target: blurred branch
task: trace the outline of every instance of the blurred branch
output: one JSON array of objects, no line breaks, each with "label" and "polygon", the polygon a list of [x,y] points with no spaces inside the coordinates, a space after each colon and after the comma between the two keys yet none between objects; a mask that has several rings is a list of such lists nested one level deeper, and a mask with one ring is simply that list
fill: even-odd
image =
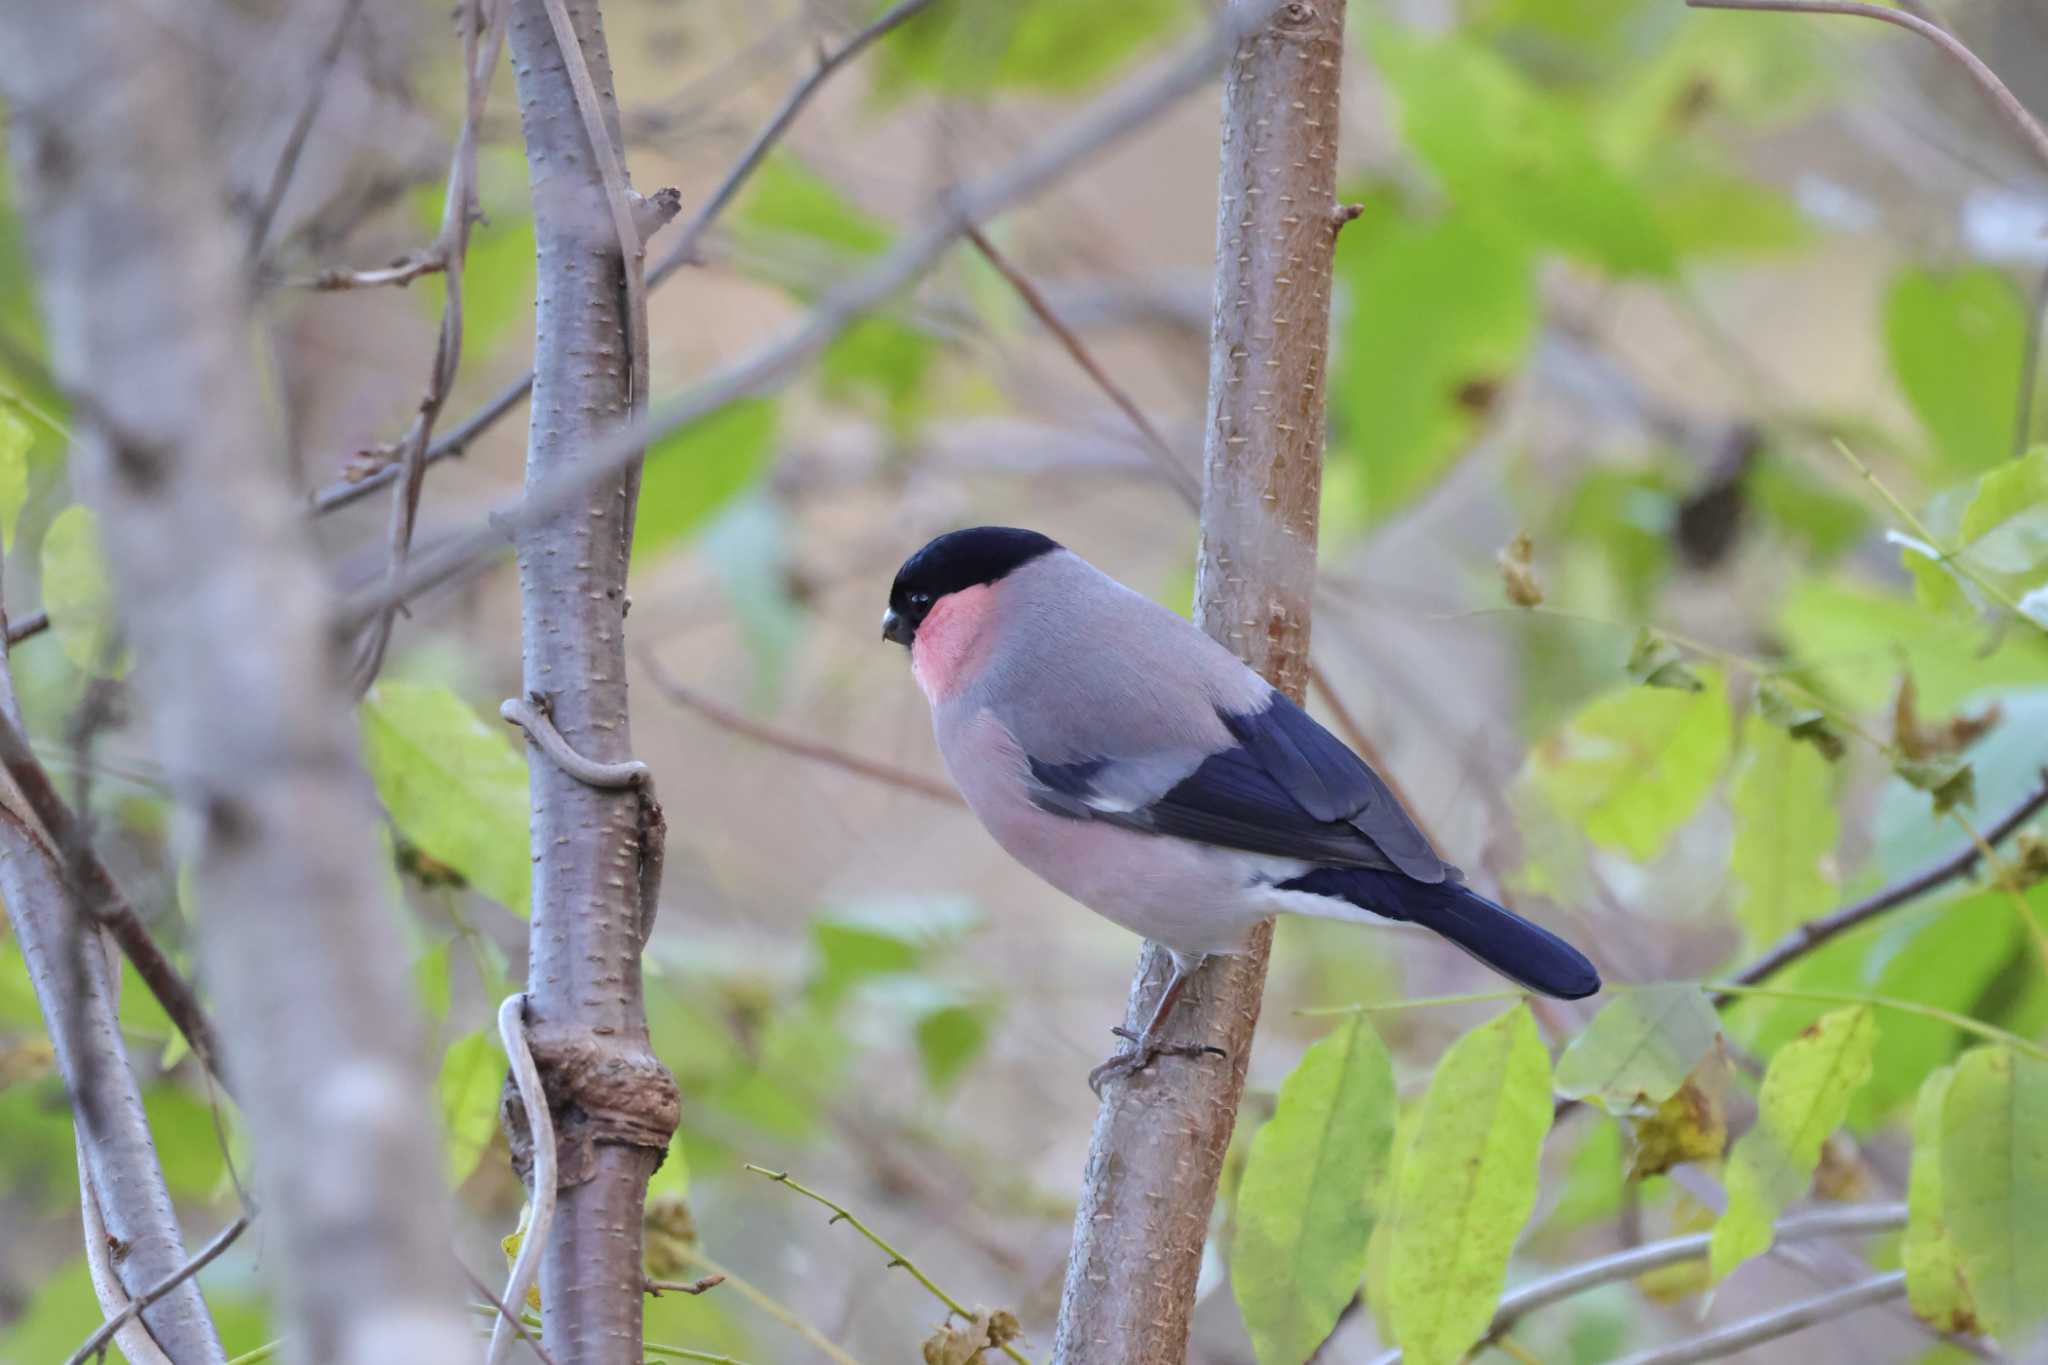
[{"label": "blurred branch", "polygon": [[[2048,773],[2044,773],[2035,787],[1984,831],[1981,843],[1973,839],[1954,854],[1872,894],[1800,925],[1730,979],[1732,985],[1747,986],[1762,983],[1830,940],[1889,911],[1912,902],[1947,883],[1970,874],[1983,858],[1984,849],[2003,842],[2048,805]],[[1713,997],[1716,1008],[1725,1006],[1735,997],[1729,992]]]},{"label": "blurred branch", "polygon": [[489,1306],[485,1311],[494,1315],[493,1340],[500,1324],[508,1324],[516,1337],[530,1347],[542,1365],[555,1365],[554,1359],[528,1322],[513,1313],[508,1304],[479,1277],[464,1264],[463,1272],[473,1288],[484,1297]]},{"label": "blurred branch", "polygon": [[[1510,1291],[1501,1300],[1485,1336],[1473,1348],[1475,1353],[1516,1326],[1526,1315],[1618,1280],[1631,1279],[1654,1270],[1706,1257],[1713,1237],[1710,1231],[1684,1235],[1624,1249],[1554,1273]],[[1774,1247],[1821,1238],[1892,1231],[1905,1225],[1908,1210],[1902,1202],[1842,1208],[1782,1219],[1773,1228]],[[1369,1365],[1398,1365],[1404,1355],[1398,1348],[1374,1357]]]},{"label": "blurred branch", "polygon": [[792,88],[782,103],[680,233],[677,242],[649,272],[648,283],[656,286],[685,265],[700,263],[698,251],[704,236],[792,125],[798,114],[833,74],[890,31],[930,7],[936,0],[900,0],[833,50],[820,53],[815,67]]},{"label": "blurred branch", "polygon": [[[889,1258],[887,1268],[903,1268],[953,1315],[970,1322],[975,1321],[976,1315],[938,1285],[903,1253],[876,1233],[846,1207],[792,1179],[787,1172],[779,1172],[748,1162],[745,1169],[785,1186],[831,1210],[833,1215],[828,1224],[844,1221]],[[1030,1365],[1028,1359],[1011,1344],[1004,1342],[999,1346],[1002,1352],[1020,1365]]]},{"label": "blurred branch", "polygon": [[342,0],[336,23],[309,76],[305,98],[284,143],[267,190],[251,224],[246,253],[252,265],[259,262],[267,237],[297,168],[308,135],[322,105],[349,30],[362,5],[362,0]]},{"label": "blurred branch", "polygon": [[2035,391],[2037,385],[2043,327],[2048,324],[2048,267],[2040,273],[2030,297],[2018,384],[2015,419],[2011,451],[2013,458],[2020,458],[2027,452],[2033,416]]},{"label": "blurred branch", "polygon": [[403,288],[425,275],[443,272],[447,262],[436,246],[407,255],[382,269],[357,270],[342,268],[329,269],[310,276],[288,279],[283,282],[286,286],[324,292],[348,291],[361,288],[396,287]]},{"label": "blurred branch", "polygon": [[964,234],[1039,320],[1058,339],[1070,356],[1138,430],[1145,446],[1190,511],[1198,513],[1201,499],[1200,482],[1184,467],[1167,442],[1130,396],[1117,384],[1029,280],[992,243],[978,226],[968,225]]},{"label": "blurred branch", "polygon": [[[677,242],[647,273],[647,286],[656,288],[684,266],[697,262],[702,239],[790,128],[801,111],[833,75],[882,36],[929,7],[936,0],[902,0],[833,51],[821,57],[817,67],[800,80],[717,187],[681,231]],[[526,397],[534,381],[531,369],[426,451],[425,460],[430,464],[461,452]],[[388,467],[358,480],[342,479],[319,490],[310,498],[315,513],[323,513],[357,500],[399,477],[395,467]]]},{"label": "blurred branch", "polygon": [[[463,341],[463,274],[475,210],[479,128],[503,42],[510,0],[468,0],[459,10],[463,32],[463,67],[465,78],[465,112],[448,173],[441,220],[434,243],[420,259],[436,261],[446,280],[440,333],[426,388],[411,426],[397,444],[399,474],[389,521],[387,581],[395,583],[402,574],[412,543],[427,465],[425,456],[431,433],[459,371]],[[355,680],[358,694],[366,692],[381,668],[394,626],[398,605],[394,602],[369,622],[365,638],[359,643]]]},{"label": "blurred branch", "polygon": [[103,1323],[66,1361],[64,1365],[82,1365],[88,1358],[103,1354],[108,1344],[123,1325],[204,1268],[229,1248],[251,1224],[247,1213],[238,1216],[186,1263],[133,1298],[121,1313]]},{"label": "blurred branch", "polygon": [[1904,1270],[1883,1274],[1696,1338],[1628,1356],[1615,1365],[1684,1365],[1729,1356],[1748,1348],[1838,1318],[1865,1307],[1904,1297],[1906,1290]]},{"label": "blurred branch", "polygon": [[696,1246],[680,1248],[680,1255],[691,1265],[709,1272],[706,1278],[728,1283],[745,1299],[799,1335],[837,1365],[861,1365],[849,1353],[795,1313],[792,1309],[750,1282],[708,1258]]},{"label": "blurred branch", "polygon": [[964,801],[951,786],[906,770],[853,754],[837,747],[762,724],[679,683],[659,663],[650,652],[642,651],[641,662],[660,693],[671,702],[696,712],[724,729],[773,748],[956,807],[964,806]]},{"label": "blurred branch", "polygon": [[[79,396],[71,470],[99,519],[112,577],[137,658],[151,735],[186,829],[208,979],[257,1160],[271,1251],[264,1259],[283,1333],[308,1360],[459,1359],[473,1348],[447,1255],[446,1196],[411,988],[397,922],[384,891],[348,692],[335,666],[332,594],[278,462],[259,457],[273,439],[254,343],[244,224],[229,211],[214,64],[248,57],[206,50],[196,31],[175,31],[184,11],[125,0],[73,0],[73,4],[4,6],[0,51],[20,212],[64,392]],[[131,1238],[122,1221],[171,1214],[160,1181],[98,1179],[112,1193],[109,1231],[130,1245],[117,1268],[137,1293],[187,1261],[170,1236]],[[142,1315],[180,1365],[220,1355],[196,1287],[189,1279]],[[121,1106],[145,1142],[139,1098]],[[313,6],[323,33],[336,6]],[[121,1058],[119,1036],[109,1032],[105,1055]]]},{"label": "blurred branch", "polygon": [[1898,26],[1928,39],[1959,64],[2023,140],[2044,168],[2048,168],[2048,133],[1996,74],[1967,46],[1942,27],[1914,13],[1856,0],[1686,0],[1688,7],[1699,9],[1762,11],[1859,16]]},{"label": "blurred branch", "polygon": [[392,597],[404,598],[457,577],[502,547],[508,535],[533,527],[579,500],[597,481],[616,475],[650,442],[693,423],[738,397],[761,392],[784,379],[853,324],[922,276],[967,230],[1044,193],[1084,162],[1151,123],[1182,98],[1204,85],[1250,25],[1269,11],[1274,0],[1237,0],[1202,37],[1148,78],[1115,89],[1060,131],[1003,169],[947,193],[925,223],[867,269],[825,295],[808,314],[762,347],[717,371],[681,395],[654,405],[644,420],[614,427],[580,451],[578,460],[530,481],[525,496],[478,527],[417,556],[398,589],[360,595],[347,616],[364,620]]},{"label": "blurred branch", "polygon": [[0,712],[0,763],[36,819],[59,849],[71,850],[69,861],[77,866],[75,897],[86,919],[109,932],[205,1069],[233,1096],[234,1090],[224,1068],[218,1036],[190,984],[167,958],[86,837],[26,739],[4,712]]},{"label": "blurred branch", "polygon": [[38,611],[29,616],[18,620],[7,620],[5,632],[5,644],[10,648],[47,630],[50,623],[48,613],[44,611]]}]

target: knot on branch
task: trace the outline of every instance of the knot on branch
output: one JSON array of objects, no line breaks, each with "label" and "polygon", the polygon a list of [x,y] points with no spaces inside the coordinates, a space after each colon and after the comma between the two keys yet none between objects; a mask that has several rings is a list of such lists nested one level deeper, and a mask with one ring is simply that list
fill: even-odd
[{"label": "knot on branch", "polygon": [[[596,1147],[600,1144],[627,1145],[665,1153],[680,1120],[680,1093],[671,1072],[643,1044],[589,1032],[541,1026],[529,1028],[528,1038],[555,1128],[559,1188],[583,1184],[594,1176]],[[522,1180],[531,1181],[533,1163],[532,1136],[527,1114],[514,1085],[508,1080],[500,1101],[500,1119],[506,1131],[513,1163]]]}]

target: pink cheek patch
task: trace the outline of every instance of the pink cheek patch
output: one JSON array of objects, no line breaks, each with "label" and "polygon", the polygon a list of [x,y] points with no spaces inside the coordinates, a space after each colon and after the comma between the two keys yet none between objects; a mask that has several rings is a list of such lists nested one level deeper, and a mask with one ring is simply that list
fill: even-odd
[{"label": "pink cheek patch", "polygon": [[992,587],[981,585],[951,593],[935,604],[917,629],[912,649],[913,676],[929,700],[935,704],[953,696],[971,678],[987,646],[986,633],[996,605]]}]

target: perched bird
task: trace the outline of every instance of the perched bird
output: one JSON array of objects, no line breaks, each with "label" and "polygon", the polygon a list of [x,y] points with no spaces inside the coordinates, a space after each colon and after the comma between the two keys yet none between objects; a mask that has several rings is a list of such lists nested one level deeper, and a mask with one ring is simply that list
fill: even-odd
[{"label": "perched bird", "polygon": [[1377,773],[1300,708],[1191,623],[1113,580],[1043,534],[1017,528],[979,527],[940,535],[904,562],[892,586],[882,636],[910,650],[913,676],[930,704],[938,744],[953,780],[984,827],[1015,860],[1083,905],[1169,949],[1175,970],[1143,1033],[1115,1030],[1133,1045],[1094,1071],[1090,1085],[1144,1068],[1158,1055],[1202,1051],[1166,1044],[1161,1029],[1189,974],[1209,955],[1241,952],[1255,923],[1279,911],[1367,923],[1376,917],[1425,925],[1529,990],[1568,999],[1587,997],[1601,987],[1595,966],[1570,943],[1470,890],[1437,853]]}]

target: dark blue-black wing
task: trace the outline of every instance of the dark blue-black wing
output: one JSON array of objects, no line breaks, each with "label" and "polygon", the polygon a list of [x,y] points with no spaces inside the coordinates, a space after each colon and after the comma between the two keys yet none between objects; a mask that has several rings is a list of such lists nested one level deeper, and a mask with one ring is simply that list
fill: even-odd
[{"label": "dark blue-black wing", "polygon": [[1237,745],[1202,757],[1196,766],[1163,773],[1157,760],[1095,758],[1064,764],[1030,763],[1039,805],[1054,813],[1109,822],[1136,830],[1317,863],[1396,870],[1420,882],[1437,883],[1457,873],[1445,865],[1381,778],[1362,760],[1282,694],[1275,692],[1265,709],[1221,715]]}]

